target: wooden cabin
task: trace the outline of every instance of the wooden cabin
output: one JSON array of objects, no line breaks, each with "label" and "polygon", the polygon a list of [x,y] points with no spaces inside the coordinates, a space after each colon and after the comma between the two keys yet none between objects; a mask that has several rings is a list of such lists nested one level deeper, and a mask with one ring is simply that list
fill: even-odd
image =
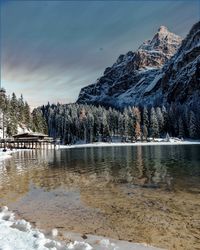
[{"label": "wooden cabin", "polygon": [[25,132],[19,134],[13,135],[13,139],[2,139],[0,145],[0,147],[16,148],[35,149],[50,148],[54,148],[55,146],[55,144],[54,139],[45,134],[34,132]]},{"label": "wooden cabin", "polygon": [[31,140],[38,141],[43,140],[47,139],[46,140],[50,138],[49,136],[48,138],[48,135],[40,133],[34,132],[24,132],[26,133],[22,133],[14,135],[13,136],[14,140],[22,140],[33,141]]}]

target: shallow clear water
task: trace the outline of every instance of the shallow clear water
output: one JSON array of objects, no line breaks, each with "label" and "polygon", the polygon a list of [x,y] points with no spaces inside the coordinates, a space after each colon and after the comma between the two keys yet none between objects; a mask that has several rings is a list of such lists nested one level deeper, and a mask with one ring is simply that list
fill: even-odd
[{"label": "shallow clear water", "polygon": [[170,249],[200,249],[200,145],[180,145],[176,146],[148,146],[83,148],[21,152],[14,154],[12,158],[0,163],[0,205],[7,205],[18,214],[42,229],[58,228],[60,232],[60,238],[64,238],[65,231],[72,231],[87,234],[95,234],[120,239],[139,242],[145,242],[153,245]]}]

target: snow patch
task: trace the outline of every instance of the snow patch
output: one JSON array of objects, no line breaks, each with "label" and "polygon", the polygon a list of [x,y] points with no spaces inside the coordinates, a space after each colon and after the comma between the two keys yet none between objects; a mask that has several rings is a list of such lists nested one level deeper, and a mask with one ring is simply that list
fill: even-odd
[{"label": "snow patch", "polygon": [[[91,237],[91,243],[89,242],[75,240],[70,242],[66,244],[52,239],[47,238],[45,235],[36,228],[32,228],[31,224],[24,220],[16,220],[12,211],[9,211],[7,206],[0,208],[0,249],[3,250],[45,250],[49,249],[54,250],[112,250],[139,250],[156,249],[153,247],[149,247],[142,244],[138,244],[115,240],[115,243],[111,242],[111,240],[96,236]],[[57,229],[54,232],[54,236],[58,234]]]},{"label": "snow patch", "polygon": [[127,146],[147,146],[168,145],[200,145],[200,141],[187,140],[183,141],[180,140],[176,138],[170,138],[169,142],[162,138],[158,138],[154,140],[156,141],[148,142],[142,142],[128,143],[114,142],[110,143],[106,142],[101,142],[82,144],[64,145],[57,145],[56,149],[69,149],[78,148],[97,147],[108,147]]},{"label": "snow patch", "polygon": [[162,78],[163,74],[158,74],[160,75],[157,75],[151,83],[152,84],[148,85],[149,86],[145,89],[145,93],[147,93],[151,91],[156,85],[158,81]]}]

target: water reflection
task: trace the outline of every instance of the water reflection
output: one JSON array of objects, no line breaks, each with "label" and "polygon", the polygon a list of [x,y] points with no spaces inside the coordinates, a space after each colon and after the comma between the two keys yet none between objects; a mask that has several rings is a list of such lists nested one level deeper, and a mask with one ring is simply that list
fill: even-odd
[{"label": "water reflection", "polygon": [[[57,227],[61,230],[70,230],[82,233],[98,234],[121,239],[145,242],[172,249],[174,244],[179,249],[190,249],[182,247],[182,243],[186,244],[200,245],[196,239],[200,226],[200,175],[200,146],[156,146],[92,148],[32,151],[19,152],[0,164],[0,205],[7,205],[18,212],[27,219],[33,222],[40,223],[45,228]],[[180,236],[174,232],[179,232]]]},{"label": "water reflection", "polygon": [[[0,182],[1,188],[8,186],[16,191],[16,184],[18,179],[19,186],[23,185],[27,192],[30,181],[41,187],[45,187],[49,189],[53,189],[65,184],[65,185],[82,182],[86,184],[95,182],[114,183],[130,183],[134,185],[138,185],[143,187],[156,188],[164,188],[171,191],[175,188],[179,188],[194,184],[195,186],[199,184],[200,169],[199,146],[164,146],[144,147],[140,146],[138,147],[122,147],[100,148],[88,148],[68,150],[28,151],[20,152],[12,158],[0,163]],[[188,179],[194,180],[191,183]]]}]

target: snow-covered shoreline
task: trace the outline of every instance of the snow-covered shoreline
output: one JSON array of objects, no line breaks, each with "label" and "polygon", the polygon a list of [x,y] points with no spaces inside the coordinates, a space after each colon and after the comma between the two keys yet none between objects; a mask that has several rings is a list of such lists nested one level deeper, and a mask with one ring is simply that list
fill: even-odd
[{"label": "snow-covered shoreline", "polygon": [[172,140],[168,142],[159,141],[151,142],[140,142],[130,143],[112,142],[113,143],[103,142],[91,143],[81,144],[63,145],[61,145],[57,146],[57,149],[79,148],[96,147],[109,147],[126,146],[150,146],[165,145],[163,146],[170,145],[200,145],[200,141],[180,141]]},{"label": "snow-covered shoreline", "polygon": [[77,250],[139,250],[155,250],[159,248],[152,247],[144,244],[131,243],[124,241],[114,240],[108,239],[101,237],[95,236],[91,236],[84,240],[80,237],[75,234],[68,234],[69,243],[66,243],[55,240],[58,231],[54,228],[48,238],[44,233],[43,233],[36,228],[33,228],[30,223],[24,220],[16,219],[13,212],[9,211],[7,207],[2,207],[0,210],[0,249],[5,250],[36,250],[34,249],[43,250],[49,249],[54,250],[70,250],[68,249]]}]

